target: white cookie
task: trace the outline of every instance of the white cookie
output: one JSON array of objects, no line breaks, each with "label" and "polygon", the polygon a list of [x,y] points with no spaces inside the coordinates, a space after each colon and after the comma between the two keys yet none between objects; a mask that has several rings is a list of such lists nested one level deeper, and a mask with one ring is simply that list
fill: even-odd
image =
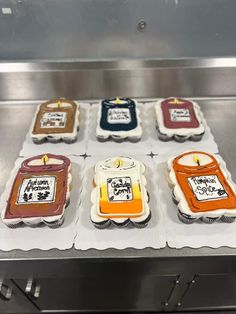
[{"label": "white cookie", "polygon": [[98,162],[95,167],[95,171],[94,182],[95,186],[92,192],[91,197],[92,206],[91,209],[91,219],[94,225],[99,228],[105,228],[112,223],[117,226],[124,226],[132,222],[135,227],[141,228],[146,226],[151,217],[150,209],[148,204],[149,198],[146,188],[147,183],[145,177],[144,178],[145,167],[142,163],[134,159],[127,157],[114,157],[104,161]]}]

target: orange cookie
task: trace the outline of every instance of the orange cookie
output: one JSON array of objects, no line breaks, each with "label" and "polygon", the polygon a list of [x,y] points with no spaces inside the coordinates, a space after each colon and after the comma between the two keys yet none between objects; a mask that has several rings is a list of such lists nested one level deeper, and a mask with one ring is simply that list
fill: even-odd
[{"label": "orange cookie", "polygon": [[197,151],[190,151],[182,154],[174,158],[168,159],[169,181],[173,189],[173,199],[178,204],[179,218],[186,223],[191,223],[201,218],[204,222],[211,223],[220,219],[226,222],[231,222],[235,220],[236,216],[236,199],[235,188],[229,180],[229,174],[220,165],[215,156],[205,152]]}]

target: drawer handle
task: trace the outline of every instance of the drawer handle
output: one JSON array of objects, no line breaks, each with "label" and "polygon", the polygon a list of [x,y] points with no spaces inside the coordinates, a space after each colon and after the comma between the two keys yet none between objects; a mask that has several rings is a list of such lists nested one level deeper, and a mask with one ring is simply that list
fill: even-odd
[{"label": "drawer handle", "polygon": [[26,286],[25,291],[27,294],[32,296],[36,299],[38,299],[40,295],[40,285],[35,282],[35,280],[31,279],[29,279]]},{"label": "drawer handle", "polygon": [[178,275],[175,280],[168,296],[165,302],[164,301],[164,306],[166,309],[169,305],[172,297],[175,290],[178,286],[180,283],[180,275]]},{"label": "drawer handle", "polygon": [[178,306],[176,307],[180,307],[182,306],[182,302],[184,299],[189,290],[190,289],[191,289],[193,285],[195,285],[197,277],[197,275],[195,274],[190,282],[188,282],[187,286],[179,300],[176,305]]},{"label": "drawer handle", "polygon": [[0,293],[1,297],[5,300],[10,300],[12,295],[12,288],[5,284],[4,283],[2,279],[0,282]]}]

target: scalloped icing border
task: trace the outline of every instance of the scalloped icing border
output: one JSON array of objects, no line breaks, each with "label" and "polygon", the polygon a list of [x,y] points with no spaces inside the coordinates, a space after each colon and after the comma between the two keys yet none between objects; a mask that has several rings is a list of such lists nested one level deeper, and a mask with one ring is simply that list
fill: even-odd
[{"label": "scalloped icing border", "polygon": [[169,98],[158,100],[155,104],[156,121],[161,134],[168,136],[170,139],[176,135],[177,136],[185,136],[187,140],[188,139],[192,136],[196,135],[200,135],[205,133],[205,129],[203,124],[202,122],[203,118],[203,114],[198,103],[195,102],[186,98],[184,99],[191,101],[193,105],[194,111],[198,120],[200,124],[198,128],[190,128],[170,129],[165,127],[164,124],[162,111],[160,106],[163,101],[164,100],[174,97],[167,97]]},{"label": "scalloped icing border", "polygon": [[125,139],[130,138],[132,141],[132,138],[137,139],[141,139],[143,133],[142,128],[142,124],[140,116],[140,109],[137,107],[139,106],[138,102],[134,99],[132,99],[135,103],[135,109],[137,120],[137,126],[135,129],[128,131],[111,131],[103,130],[100,126],[101,115],[102,101],[99,102],[98,107],[99,105],[98,112],[97,122],[96,133],[96,137],[102,139],[107,140],[111,137],[116,137],[120,139]]},{"label": "scalloped icing border", "polygon": [[72,140],[70,141],[76,140],[77,134],[78,134],[78,130],[80,123],[79,121],[80,117],[80,111],[79,113],[80,106],[78,102],[73,100],[73,101],[77,106],[74,122],[73,132],[69,133],[51,134],[50,133],[46,134],[33,134],[33,131],[37,116],[40,109],[41,104],[38,105],[34,116],[33,121],[30,128],[30,136],[33,141],[35,140],[40,142],[41,141],[46,140],[49,138],[56,141],[63,140],[61,141]]},{"label": "scalloped icing border", "polygon": [[[196,213],[192,212],[190,208],[183,192],[180,186],[177,181],[174,169],[172,168],[173,161],[178,155],[168,159],[167,163],[168,177],[168,182],[171,189],[174,194],[175,197],[178,204],[177,205],[180,211],[184,214],[188,216],[193,219],[198,219],[206,217],[209,218],[219,218],[219,219],[225,215],[228,217],[236,217],[236,208],[230,210],[224,209],[214,210],[216,211],[200,212]],[[236,192],[235,188],[231,181],[232,181],[230,172],[227,170],[226,165],[224,161],[219,161],[218,156],[215,154],[210,154],[215,157],[223,174],[228,182],[233,191]]]},{"label": "scalloped icing border", "polygon": [[[71,161],[68,170],[67,187],[66,200],[64,206],[63,206],[61,215],[51,216],[47,217],[49,218],[41,217],[22,218],[6,219],[4,218],[6,210],[6,206],[1,213],[1,218],[3,222],[6,226],[13,227],[17,227],[18,224],[22,224],[22,223],[26,225],[33,226],[43,223],[50,226],[50,224],[55,224],[63,219],[64,217],[65,210],[68,204],[69,204],[71,187],[72,181],[72,174],[71,169],[72,171]],[[52,225],[51,227],[57,227]],[[57,225],[60,226],[61,224]]]},{"label": "scalloped icing border", "polygon": [[[99,188],[97,184],[93,189],[91,193],[91,201],[92,203],[90,216],[91,220],[94,224],[103,224],[107,221],[114,222],[114,224],[119,225],[125,225],[131,222],[132,223],[142,224],[142,222],[146,222],[149,218],[151,213],[150,211],[149,204],[149,197],[146,188],[147,183],[146,179],[144,175],[145,169],[145,167],[143,163],[134,159],[132,160],[139,166],[140,176],[142,186],[141,188],[142,192],[143,204],[143,215],[142,215],[138,217],[111,218],[104,217],[104,218],[98,215],[98,207],[99,201],[98,203]],[[95,184],[95,179],[98,174],[96,171],[97,165],[103,163],[104,161],[101,162],[98,162],[95,167],[94,182]],[[92,218],[92,214],[96,216],[96,221]]]}]

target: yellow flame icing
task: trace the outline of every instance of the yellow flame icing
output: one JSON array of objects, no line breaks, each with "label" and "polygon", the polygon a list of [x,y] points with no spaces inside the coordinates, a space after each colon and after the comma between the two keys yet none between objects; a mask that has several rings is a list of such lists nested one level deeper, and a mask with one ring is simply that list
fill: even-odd
[{"label": "yellow flame icing", "polygon": [[199,166],[200,164],[200,159],[198,155],[194,155],[193,158],[194,162],[198,164]]},{"label": "yellow flame icing", "polygon": [[116,168],[117,168],[121,167],[123,163],[122,159],[116,159],[115,162]]},{"label": "yellow flame icing", "polygon": [[115,104],[121,104],[121,101],[119,97],[116,97]]},{"label": "yellow flame icing", "polygon": [[49,161],[49,157],[45,154],[41,159],[44,164],[45,164]]},{"label": "yellow flame icing", "polygon": [[176,105],[184,103],[177,98],[173,98],[175,99],[169,103],[173,104],[177,104]]}]

